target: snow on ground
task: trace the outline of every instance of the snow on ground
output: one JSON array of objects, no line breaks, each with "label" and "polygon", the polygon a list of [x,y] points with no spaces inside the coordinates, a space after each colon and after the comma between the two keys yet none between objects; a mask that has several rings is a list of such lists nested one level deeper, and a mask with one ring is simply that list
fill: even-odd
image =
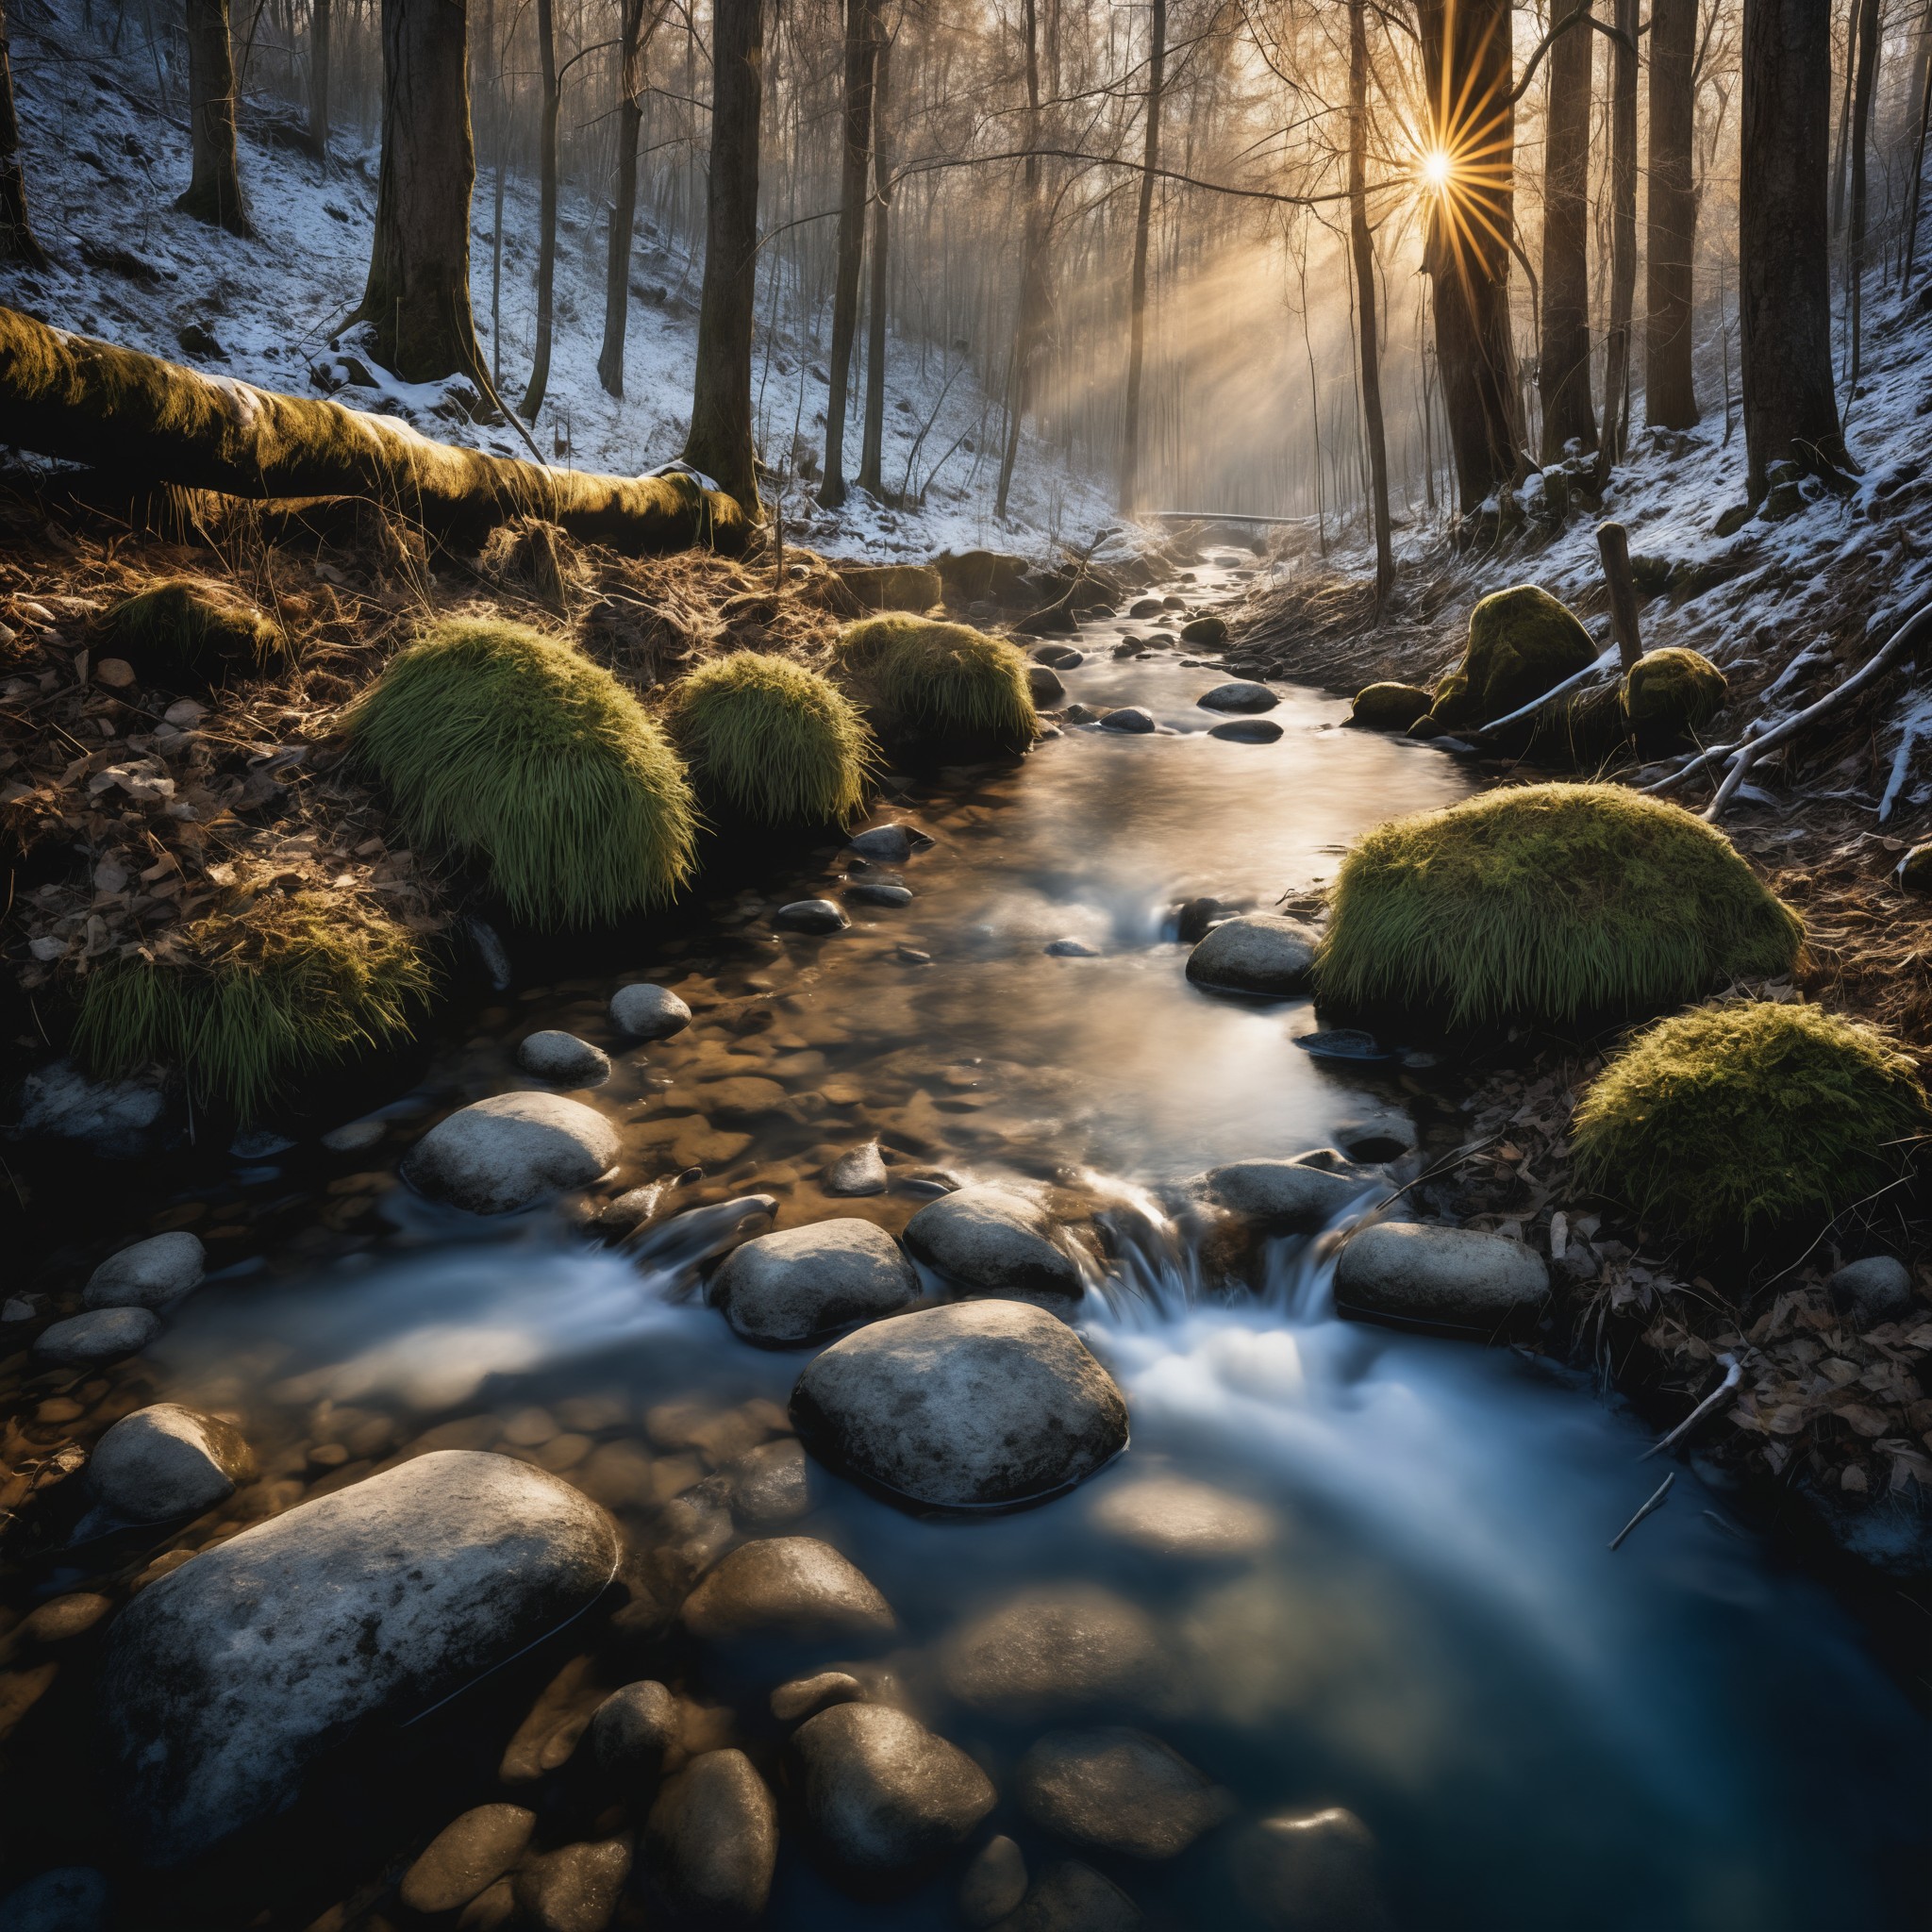
[{"label": "snow on ground", "polygon": [[[44,273],[0,266],[0,299],[53,324],[276,390],[309,395],[333,390],[357,344],[341,333],[364,290],[380,154],[345,130],[326,165],[268,137],[268,121],[244,104],[241,166],[256,236],[238,240],[174,210],[190,173],[183,75],[175,75],[173,115],[158,108],[155,65],[135,16],[127,15],[120,56],[79,25],[80,0],[53,0],[51,10],[13,24],[12,57],[30,211],[54,265]],[[883,475],[890,490],[931,480],[924,508],[897,510],[856,493],[840,515],[820,512],[797,481],[785,495],[788,535],[836,555],[914,558],[977,545],[1041,555],[1060,540],[1087,542],[1110,520],[1106,494],[1025,435],[1005,525],[993,517],[1001,415],[971,370],[941,349],[894,337],[889,359]],[[689,422],[701,268],[640,215],[622,402],[598,383],[608,225],[606,207],[566,186],[561,195],[552,375],[534,437],[546,458],[583,468],[639,475],[678,456]],[[770,329],[771,291],[761,292],[753,390],[764,460],[788,475],[794,441],[822,456],[827,377],[824,348],[797,315]],[[514,405],[525,384],[535,330],[536,187],[518,176],[506,196],[501,365],[505,401]],[[341,402],[400,416],[430,434],[520,457],[528,449],[508,426],[473,426],[438,388],[397,384],[361,358],[371,381],[337,391]],[[487,358],[490,355],[491,180],[483,174],[473,205],[472,295]],[[856,397],[846,445],[856,470],[860,438]],[[181,333],[199,327],[220,347],[214,351]]]}]

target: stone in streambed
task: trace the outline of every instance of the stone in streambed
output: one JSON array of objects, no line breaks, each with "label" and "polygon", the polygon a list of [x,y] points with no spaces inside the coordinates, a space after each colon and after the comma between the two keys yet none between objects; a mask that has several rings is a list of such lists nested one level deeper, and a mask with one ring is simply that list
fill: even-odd
[{"label": "stone in streambed", "polygon": [[1141,1548],[1181,1561],[1219,1562],[1256,1554],[1273,1542],[1277,1532],[1276,1519],[1265,1506],[1183,1477],[1153,1474],[1110,1486],[1092,1507],[1091,1521],[1108,1534]]},{"label": "stone in streambed", "polygon": [[763,1913],[770,1891],[778,1840],[776,1807],[769,1789],[741,1750],[726,1749],[703,1753],[666,1783],[648,1815],[646,1841],[654,1874],[675,1907],[700,1919],[738,1925],[750,1924]]},{"label": "stone in streambed", "polygon": [[420,1194],[480,1214],[500,1213],[518,1209],[550,1193],[587,1186],[616,1164],[622,1149],[619,1136],[608,1119],[586,1105],[549,1092],[516,1092],[494,1096],[459,1108],[432,1128],[412,1149],[403,1164],[403,1176]]},{"label": "stone in streambed", "polygon": [[1076,1584],[1027,1591],[978,1617],[948,1638],[941,1652],[941,1681],[951,1695],[970,1707],[1017,1717],[1154,1701],[1162,1695],[1171,1674],[1160,1635],[1145,1613],[1124,1598],[1094,1585]]},{"label": "stone in streambed", "polygon": [[567,1087],[586,1088],[597,1085],[608,1078],[611,1069],[609,1058],[601,1049],[571,1033],[558,1029],[544,1029],[527,1036],[520,1044],[517,1056],[519,1067],[528,1074]]},{"label": "stone in streambed", "polygon": [[1142,620],[1161,615],[1165,608],[1161,598],[1146,597],[1137,601],[1129,607],[1128,615],[1131,619]]},{"label": "stone in streambed", "polygon": [[1429,712],[1434,702],[1432,693],[1420,688],[1397,682],[1378,682],[1359,690],[1354,701],[1350,718],[1346,721],[1350,725],[1364,729],[1397,733],[1405,732]]},{"label": "stone in streambed", "polygon": [[820,1459],[909,1501],[933,1507],[969,1508],[1010,1506],[1056,1495],[1105,1465],[1126,1445],[1126,1406],[1109,1375],[1068,1325],[1027,1303],[982,1300],[921,1310],[862,1328],[824,1351],[804,1370],[792,1393],[791,1413],[807,1447]]},{"label": "stone in streambed", "polygon": [[844,890],[846,898],[857,903],[901,909],[911,903],[914,895],[908,888],[886,882],[859,881],[847,884]]},{"label": "stone in streambed", "polygon": [[227,1422],[165,1402],[135,1411],[116,1422],[98,1441],[87,1466],[87,1485],[96,1503],[110,1515],[127,1522],[151,1523],[197,1514],[232,1495],[239,1482],[254,1474],[255,1464],[244,1438]]},{"label": "stone in streambed", "polygon": [[997,1922],[991,1932],[1136,1932],[1146,1921],[1132,1900],[1102,1874],[1078,1860],[1067,1860],[1048,1868],[1029,1889],[1023,1903],[1010,1915]]},{"label": "stone in streambed", "polygon": [[907,1247],[916,1258],[968,1291],[1079,1299],[1084,1288],[1074,1261],[1054,1241],[1055,1224],[1041,1206],[1018,1191],[987,1185],[962,1187],[917,1212],[903,1231]]},{"label": "stone in streambed", "polygon": [[992,1784],[970,1757],[903,1711],[882,1705],[845,1702],[810,1717],[794,1734],[790,1746],[802,1774],[803,1804],[808,1819],[839,1865],[854,1874],[874,1878],[914,1871],[958,1847],[991,1808],[996,1797]]},{"label": "stone in streambed", "polygon": [[605,1932],[615,1917],[633,1861],[629,1838],[621,1836],[603,1840],[572,1844],[533,1858],[516,1875],[512,1893],[522,1924],[531,1932]]},{"label": "stone in streambed", "polygon": [[852,1324],[890,1314],[915,1299],[920,1290],[917,1273],[890,1235],[871,1222],[843,1218],[759,1236],[740,1245],[728,1256],[712,1279],[710,1297],[741,1338],[767,1347],[802,1346]]},{"label": "stone in streambed", "polygon": [[469,1903],[516,1866],[528,1845],[536,1822],[535,1812],[511,1804],[486,1804],[462,1814],[438,1835],[407,1871],[398,1892],[404,1904],[416,1912],[431,1914],[454,1910]]},{"label": "stone in streambed", "polygon": [[1042,709],[1053,709],[1065,699],[1067,693],[1065,684],[1053,670],[1041,664],[1035,663],[1028,666],[1026,674],[1030,695],[1036,708]]},{"label": "stone in streambed", "polygon": [[630,1778],[653,1775],[678,1737],[679,1724],[675,1698],[663,1683],[647,1679],[625,1685],[607,1697],[593,1712],[587,1733],[591,1753],[600,1770]]},{"label": "stone in streambed", "polygon": [[686,1630],[709,1642],[776,1639],[792,1642],[870,1638],[890,1634],[897,1625],[891,1607],[866,1576],[832,1546],[811,1537],[767,1538],[741,1545],[717,1563],[685,1600],[680,1615]]},{"label": "stone in streambed", "polygon": [[731,1484],[730,1499],[733,1512],[742,1522],[758,1524],[792,1520],[808,1512],[812,1502],[811,1486],[805,1451],[797,1440],[789,1438],[757,1446],[732,1463],[723,1472]]},{"label": "stone in streambed", "polygon": [[849,840],[850,847],[869,860],[887,863],[902,862],[915,852],[928,848],[936,842],[929,834],[904,824],[893,823],[861,831]]},{"label": "stone in streambed", "polygon": [[1267,743],[1278,741],[1284,734],[1283,726],[1272,720],[1257,718],[1234,718],[1210,727],[1208,736],[1219,740],[1249,743]]},{"label": "stone in streambed", "polygon": [[982,1932],[1020,1906],[1027,1889],[1027,1873],[1024,1856],[1013,1839],[1001,1835],[991,1840],[974,1856],[961,1877],[957,1899],[961,1919],[973,1932]]},{"label": "stone in streambed", "polygon": [[178,1229],[148,1238],[112,1255],[93,1271],[83,1292],[83,1307],[89,1310],[114,1307],[164,1309],[198,1286],[205,1274],[206,1255],[202,1241],[191,1232]]},{"label": "stone in streambed", "polygon": [[1099,957],[1099,949],[1087,941],[1074,938],[1063,938],[1050,941],[1041,950],[1047,957],[1086,958]]},{"label": "stone in streambed", "polygon": [[830,1169],[824,1184],[824,1192],[833,1195],[850,1197],[866,1196],[884,1192],[891,1182],[878,1143],[874,1141],[845,1153]]},{"label": "stone in streambed", "polygon": [[1061,643],[1048,642],[1034,647],[1030,655],[1034,661],[1058,671],[1075,667],[1085,661],[1085,653],[1075,647]]},{"label": "stone in streambed", "polygon": [[1308,990],[1319,940],[1315,932],[1299,921],[1269,913],[1246,913],[1219,924],[1193,947],[1187,963],[1188,979],[1204,988],[1263,997],[1290,997]]},{"label": "stone in streambed", "polygon": [[1180,636],[1184,642],[1211,647],[1218,646],[1228,641],[1229,629],[1226,621],[1216,615],[1202,615],[1182,625]]},{"label": "stone in streambed", "polygon": [[36,1362],[66,1367],[84,1367],[115,1360],[142,1352],[160,1331],[159,1319],[148,1308],[112,1307],[83,1313],[50,1324],[35,1341],[32,1353]]},{"label": "stone in streambed", "polygon": [[1230,1163],[1209,1171],[1199,1183],[1204,1193],[1217,1204],[1258,1226],[1274,1233],[1310,1233],[1318,1230],[1374,1190],[1371,1179],[1348,1169],[1324,1149],[1313,1154],[1288,1159],[1261,1158]]},{"label": "stone in streambed", "polygon": [[578,1613],[601,1593],[617,1565],[616,1532],[601,1509],[559,1479],[507,1457],[447,1450],[421,1457],[219,1542],[141,1592],[110,1626],[100,1690],[108,1772],[127,1850],[146,1863],[177,1864],[290,1802],[311,1760],[376,1721],[399,1722],[429,1708]]},{"label": "stone in streambed", "polygon": [[813,898],[788,903],[774,913],[774,924],[786,929],[815,935],[825,935],[846,928],[850,923],[842,909],[833,902],[823,898]]},{"label": "stone in streambed", "polygon": [[1022,1806],[1035,1822],[1076,1842],[1143,1859],[1174,1857],[1228,1813],[1228,1796],[1168,1746],[1145,1733],[1121,1726],[1051,1733],[1037,1741],[1022,1760],[1016,1776]]},{"label": "stone in streambed", "polygon": [[1247,680],[1231,680],[1211,689],[1196,701],[1199,708],[1226,713],[1255,714],[1273,709],[1279,705],[1279,697],[1265,685]]},{"label": "stone in streambed", "polygon": [[609,1008],[611,1019],[622,1030],[634,1039],[648,1041],[670,1037],[688,1026],[692,1017],[691,1008],[683,999],[665,987],[653,983],[637,983],[621,988],[611,998]]},{"label": "stone in streambed", "polygon": [[782,1723],[793,1723],[837,1704],[864,1702],[865,1690],[858,1680],[846,1673],[829,1672],[790,1681],[776,1688],[771,1694],[770,1708],[774,1718]]},{"label": "stone in streambed", "polygon": [[1309,1814],[1274,1816],[1244,1829],[1230,1849],[1229,1862],[1238,1890],[1269,1932],[1392,1932],[1395,1923],[1377,1882],[1374,1840],[1354,1813],[1336,1807]]},{"label": "stone in streambed", "polygon": [[1120,707],[1108,712],[1100,720],[1101,728],[1111,732],[1134,735],[1153,734],[1158,728],[1153,713],[1143,707]]},{"label": "stone in streambed", "polygon": [[1548,1271],[1542,1259],[1524,1245],[1501,1236],[1476,1230],[1391,1222],[1363,1229],[1345,1243],[1336,1272],[1335,1297],[1339,1310],[1418,1323],[1492,1329],[1510,1316],[1536,1307],[1548,1293]]}]

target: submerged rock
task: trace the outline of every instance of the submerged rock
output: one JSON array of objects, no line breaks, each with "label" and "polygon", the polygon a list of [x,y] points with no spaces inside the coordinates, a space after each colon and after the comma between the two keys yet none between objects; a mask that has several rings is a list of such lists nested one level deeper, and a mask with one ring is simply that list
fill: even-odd
[{"label": "submerged rock", "polygon": [[1078,1860],[1066,1860],[1048,1868],[1028,1890],[1020,1907],[995,1924],[994,1932],[1134,1932],[1145,1923],[1142,1914],[1127,1895],[1100,1874]]},{"label": "submerged rock", "polygon": [[132,1522],[156,1522],[196,1514],[233,1495],[238,1483],[254,1474],[254,1460],[244,1438],[227,1422],[165,1402],[134,1411],[114,1424],[98,1441],[86,1468],[89,1488],[96,1502],[112,1515]]},{"label": "submerged rock", "polygon": [[631,1038],[647,1041],[669,1037],[684,1029],[692,1019],[691,1009],[682,998],[664,986],[652,983],[637,983],[621,988],[611,998],[609,1009],[613,1022]]},{"label": "submerged rock", "polygon": [[851,924],[842,909],[833,902],[820,897],[788,903],[774,913],[774,924],[787,929],[816,935],[824,935],[844,929]]},{"label": "submerged rock", "polygon": [[1066,696],[1066,688],[1063,682],[1052,669],[1038,663],[1027,666],[1026,675],[1030,696],[1037,708],[1049,709],[1060,704]]},{"label": "submerged rock", "polygon": [[1046,956],[1060,958],[1099,958],[1099,949],[1087,941],[1074,938],[1061,938],[1049,942],[1041,949]]},{"label": "submerged rock", "polygon": [[416,1912],[431,1914],[454,1910],[469,1903],[516,1866],[528,1845],[536,1824],[535,1812],[511,1804],[486,1804],[467,1811],[440,1832],[406,1873],[398,1892],[404,1904]]},{"label": "submerged rock", "polygon": [[1084,1291],[1077,1267],[1054,1240],[1055,1224],[1045,1210],[1024,1194],[987,1184],[958,1188],[917,1212],[903,1231],[907,1247],[914,1257],[960,1286],[975,1291],[1037,1294],[1077,1300]]},{"label": "submerged rock", "polygon": [[35,1341],[32,1353],[37,1362],[70,1367],[84,1367],[119,1359],[142,1352],[160,1331],[159,1319],[148,1308],[114,1307],[87,1312],[50,1324]]},{"label": "submerged rock", "polygon": [[1213,739],[1250,743],[1265,743],[1276,741],[1284,735],[1283,726],[1272,720],[1257,718],[1234,718],[1210,727],[1208,735]]},{"label": "submerged rock", "polygon": [[1193,947],[1186,966],[1189,979],[1205,988],[1267,997],[1290,997],[1308,990],[1319,941],[1316,932],[1299,921],[1269,913],[1246,913],[1219,924]]},{"label": "submerged rock", "polygon": [[1270,1231],[1281,1233],[1312,1233],[1372,1191],[1374,1184],[1367,1177],[1341,1167],[1319,1162],[1319,1157],[1302,1156],[1288,1159],[1259,1158],[1225,1164],[1208,1173],[1201,1182],[1202,1192],[1219,1205]]},{"label": "submerged rock", "polygon": [[608,1058],[600,1048],[566,1031],[550,1028],[528,1035],[518,1047],[518,1065],[526,1073],[565,1086],[583,1088],[598,1085],[608,1078],[612,1067]]},{"label": "submerged rock", "polygon": [[1155,1474],[1113,1484],[1098,1498],[1091,1513],[1094,1524],[1120,1540],[1163,1556],[1183,1560],[1215,1562],[1254,1555],[1273,1542],[1279,1529],[1275,1517],[1265,1506],[1183,1477]]},{"label": "submerged rock", "polygon": [[902,885],[874,881],[858,881],[847,884],[844,890],[846,897],[852,902],[901,909],[911,903],[914,895],[909,889]]},{"label": "submerged rock", "polygon": [[1278,696],[1265,685],[1252,681],[1236,679],[1215,687],[1196,700],[1198,708],[1230,713],[1254,714],[1275,708],[1280,702]]},{"label": "submerged rock", "polygon": [[832,1546],[811,1537],[760,1539],[734,1549],[710,1571],[685,1600],[680,1619],[691,1635],[711,1641],[772,1639],[799,1641],[875,1637],[892,1632],[897,1624],[890,1606],[866,1576]]},{"label": "submerged rock", "polygon": [[111,1624],[100,1687],[108,1772],[128,1851],[149,1864],[177,1864],[291,1801],[310,1761],[378,1720],[399,1721],[427,1709],[584,1609],[603,1590],[617,1565],[616,1533],[602,1510],[557,1477],[506,1457],[447,1450],[421,1457],[219,1542],[141,1592]]},{"label": "submerged rock", "polygon": [[1147,1860],[1176,1857],[1228,1813],[1229,1798],[1170,1747],[1145,1733],[1121,1726],[1049,1733],[1035,1743],[1020,1763],[1017,1780],[1022,1806],[1036,1823],[1077,1842]]},{"label": "submerged rock", "polygon": [[891,864],[902,862],[917,851],[928,848],[935,842],[931,836],[912,826],[898,823],[890,824],[867,829],[854,835],[849,842],[852,849],[870,860]]},{"label": "submerged rock", "polygon": [[1027,1889],[1027,1871],[1024,1856],[1012,1838],[996,1835],[973,1857],[962,1876],[957,1896],[960,1917],[972,1932],[982,1932],[1020,1906]]},{"label": "submerged rock", "polygon": [[584,1104],[548,1093],[518,1092],[494,1096],[459,1108],[432,1128],[412,1149],[403,1164],[403,1178],[422,1194],[476,1213],[501,1213],[523,1208],[548,1193],[588,1186],[617,1163],[622,1146],[616,1130],[604,1116]]},{"label": "submerged rock", "polygon": [[152,1236],[110,1256],[92,1272],[83,1293],[84,1308],[124,1307],[166,1308],[199,1285],[205,1274],[206,1252],[200,1239],[185,1229]]},{"label": "submerged rock", "polygon": [[1061,643],[1050,642],[1035,646],[1030,654],[1033,661],[1055,670],[1062,670],[1075,667],[1085,661],[1085,653],[1076,647]]},{"label": "submerged rock", "polygon": [[824,1351],[804,1370],[792,1393],[791,1411],[807,1447],[824,1462],[913,1502],[940,1507],[986,1508],[1040,1500],[1069,1488],[1106,1464],[1127,1444],[1127,1411],[1118,1388],[1071,1327],[1029,1304],[984,1299],[914,1312],[860,1329]]},{"label": "submerged rock", "polygon": [[915,1299],[920,1290],[916,1271],[890,1235],[871,1222],[847,1217],[759,1236],[732,1250],[712,1279],[710,1296],[739,1336],[764,1346],[801,1346],[850,1325],[892,1313]]},{"label": "submerged rock", "polygon": [[1152,1620],[1127,1600],[1097,1586],[1077,1584],[1027,1591],[976,1618],[947,1639],[941,1651],[941,1674],[949,1694],[971,1707],[1018,1716],[1148,1702],[1160,1696],[1169,1675],[1165,1651]]},{"label": "submerged rock", "polygon": [[1353,1236],[1342,1249],[1334,1283],[1338,1309],[1419,1323],[1491,1329],[1516,1313],[1534,1307],[1548,1294],[1548,1270],[1541,1257],[1520,1243],[1495,1234],[1467,1229],[1389,1222],[1367,1228]]},{"label": "submerged rock", "polygon": [[726,1467],[724,1474],[731,1483],[731,1508],[741,1522],[760,1524],[791,1520],[807,1513],[812,1505],[811,1485],[804,1448],[796,1440],[789,1438],[757,1446]]},{"label": "submerged rock", "polygon": [[1230,1862],[1239,1892],[1271,1932],[1393,1932],[1394,1923],[1376,1878],[1374,1840],[1354,1813],[1336,1807],[1308,1814],[1274,1816],[1243,1830],[1232,1849]]},{"label": "submerged rock", "polygon": [[827,1194],[851,1197],[865,1196],[884,1192],[891,1182],[877,1141],[871,1141],[841,1156],[828,1173],[824,1190]]},{"label": "submerged rock", "polygon": [[741,1750],[726,1749],[703,1753],[665,1784],[649,1815],[645,1837],[655,1875],[674,1906],[699,1918],[736,1925],[751,1924],[762,1914],[770,1892],[778,1840],[776,1806],[761,1776]]}]

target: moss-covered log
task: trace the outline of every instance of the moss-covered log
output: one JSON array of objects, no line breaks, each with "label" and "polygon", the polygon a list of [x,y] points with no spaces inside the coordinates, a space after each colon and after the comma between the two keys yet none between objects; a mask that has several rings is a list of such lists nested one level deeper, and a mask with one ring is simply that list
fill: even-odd
[{"label": "moss-covered log", "polygon": [[0,307],[0,438],[25,450],[94,467],[138,485],[159,482],[255,499],[366,498],[435,530],[479,529],[517,516],[540,516],[577,536],[632,551],[664,551],[702,544],[736,551],[744,541],[746,521],[734,500],[679,475],[634,479],[554,469],[431,441],[392,418],[352,410],[333,402],[283,395],[44,325],[12,309]]}]

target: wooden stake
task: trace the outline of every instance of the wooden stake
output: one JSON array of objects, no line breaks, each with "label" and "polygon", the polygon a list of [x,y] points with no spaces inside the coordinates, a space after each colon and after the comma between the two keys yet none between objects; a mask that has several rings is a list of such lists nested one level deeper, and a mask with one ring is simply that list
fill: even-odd
[{"label": "wooden stake", "polygon": [[1635,584],[1631,569],[1626,530],[1619,522],[1607,521],[1597,527],[1599,548],[1610,598],[1612,621],[1620,647],[1624,671],[1627,673],[1642,655]]}]

